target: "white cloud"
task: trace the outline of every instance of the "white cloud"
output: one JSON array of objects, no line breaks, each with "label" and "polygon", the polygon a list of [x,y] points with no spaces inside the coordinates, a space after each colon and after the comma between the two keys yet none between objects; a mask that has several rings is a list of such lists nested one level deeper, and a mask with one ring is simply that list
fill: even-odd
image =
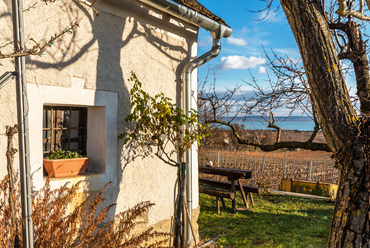
[{"label": "white cloud", "polygon": [[267,71],[266,67],[262,66],[259,66],[258,73],[261,74],[266,74],[267,72]]},{"label": "white cloud", "polygon": [[240,46],[245,46],[247,45],[247,41],[246,41],[243,39],[230,37],[226,39],[228,40],[227,41],[228,43]]},{"label": "white cloud", "polygon": [[264,11],[259,14],[259,19],[261,19],[271,22],[269,23],[274,23],[282,21],[284,15],[281,15],[281,13],[277,13],[277,11]]},{"label": "white cloud", "polygon": [[266,63],[266,59],[258,57],[251,56],[250,58],[244,56],[230,55],[230,56],[221,58],[221,63],[216,65],[216,69],[218,69],[224,71],[234,69],[241,69],[256,68],[258,65]]}]

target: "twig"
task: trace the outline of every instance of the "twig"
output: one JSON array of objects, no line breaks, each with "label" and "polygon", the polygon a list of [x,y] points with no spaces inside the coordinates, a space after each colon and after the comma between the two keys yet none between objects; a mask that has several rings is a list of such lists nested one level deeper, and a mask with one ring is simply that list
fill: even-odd
[{"label": "twig", "polygon": [[99,16],[100,15],[99,11],[94,8],[94,6],[98,1],[99,0],[94,0],[94,2],[92,3],[87,2],[89,1],[83,0],[76,0],[77,3],[80,3],[90,8],[95,12],[96,16]]}]

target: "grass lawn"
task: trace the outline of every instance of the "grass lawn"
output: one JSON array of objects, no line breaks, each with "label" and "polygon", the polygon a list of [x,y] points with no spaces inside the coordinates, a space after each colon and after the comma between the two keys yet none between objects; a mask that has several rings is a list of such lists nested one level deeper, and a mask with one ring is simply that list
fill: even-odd
[{"label": "grass lawn", "polygon": [[[201,212],[198,220],[200,236],[201,240],[206,241],[221,235],[215,243],[219,247],[312,247],[317,248],[326,246],[334,204],[326,200],[319,200],[277,195],[253,195],[255,202],[251,209],[233,214],[231,212],[231,200],[225,199],[227,208],[226,212],[221,206],[221,214],[217,215],[216,203],[215,198],[204,194],[200,194],[200,198]],[[243,207],[243,203],[239,195],[237,198],[237,207]]]}]

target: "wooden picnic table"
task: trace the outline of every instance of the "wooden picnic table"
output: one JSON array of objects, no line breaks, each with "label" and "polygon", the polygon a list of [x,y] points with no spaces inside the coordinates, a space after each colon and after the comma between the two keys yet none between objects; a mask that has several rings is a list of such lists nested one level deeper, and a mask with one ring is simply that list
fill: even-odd
[{"label": "wooden picnic table", "polygon": [[[252,174],[252,171],[248,170],[244,170],[227,168],[219,167],[215,167],[199,166],[199,173],[211,174],[216,175],[226,176],[231,183],[231,189],[230,187],[231,192],[236,193],[236,189],[235,184],[237,182],[239,186],[238,188],[240,191],[246,208],[247,206],[248,208],[248,203],[246,195],[244,191],[241,179],[247,179],[251,178]],[[232,201],[232,210],[235,214],[236,210],[235,203],[235,198],[233,198]]]}]

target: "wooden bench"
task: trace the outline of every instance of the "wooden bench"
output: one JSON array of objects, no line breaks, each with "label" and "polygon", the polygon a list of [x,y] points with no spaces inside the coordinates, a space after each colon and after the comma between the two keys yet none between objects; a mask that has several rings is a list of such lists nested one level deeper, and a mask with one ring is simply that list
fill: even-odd
[{"label": "wooden bench", "polygon": [[226,210],[226,206],[225,204],[224,197],[233,200],[235,200],[235,193],[233,192],[225,191],[216,189],[212,189],[203,187],[199,187],[199,192],[202,193],[214,196],[216,196],[216,202],[217,210],[217,214],[220,214],[220,206],[219,202],[221,198],[222,205],[224,209],[225,210]]},{"label": "wooden bench", "polygon": [[[231,187],[231,182],[228,182],[215,180],[203,178],[199,178],[199,184],[206,185],[208,185],[225,189],[230,189]],[[254,206],[254,202],[253,198],[252,193],[261,194],[264,192],[264,189],[259,187],[246,185],[242,185],[244,192],[248,193],[247,194],[247,202],[246,207],[249,208],[249,197],[251,201],[252,206],[253,204]],[[239,190],[240,190],[240,185],[238,184],[236,184],[236,189]],[[222,199],[221,199],[222,201],[224,200]]]},{"label": "wooden bench", "polygon": [[[225,192],[233,193],[234,197],[231,198],[232,202],[232,210],[235,214],[236,210],[235,198],[236,188],[236,183],[239,184],[238,190],[241,192],[243,201],[244,201],[245,207],[249,208],[248,201],[244,191],[244,187],[240,187],[241,183],[241,179],[246,179],[251,178],[252,171],[246,170],[242,170],[226,168],[218,167],[213,167],[199,166],[199,173],[202,173],[216,175],[226,176],[229,184],[222,185],[222,184],[218,185],[214,185],[212,181],[218,182],[216,180],[206,181],[202,184],[223,188],[219,190],[212,188],[206,188],[202,187],[200,190],[201,193],[209,192],[210,195],[216,195],[216,202],[218,205],[218,213],[219,211],[219,200],[220,198],[225,208],[223,197],[222,194],[229,195]],[[209,180],[211,179],[206,179]]]}]

